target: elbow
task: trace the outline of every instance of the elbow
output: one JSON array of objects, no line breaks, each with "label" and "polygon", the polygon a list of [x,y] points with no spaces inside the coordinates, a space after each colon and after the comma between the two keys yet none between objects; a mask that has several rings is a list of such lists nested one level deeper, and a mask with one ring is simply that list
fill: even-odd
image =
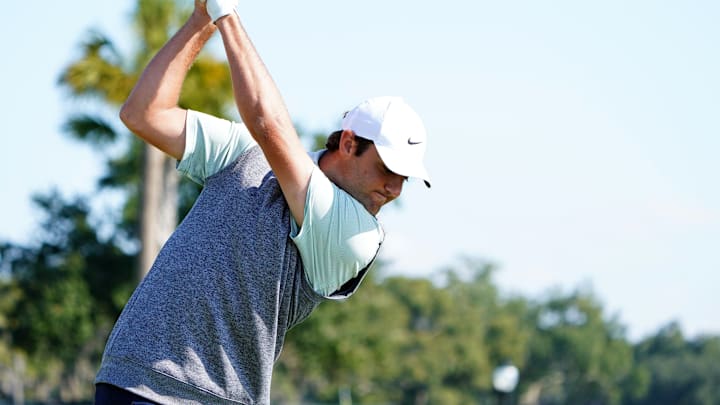
[{"label": "elbow", "polygon": [[129,100],[122,105],[119,114],[120,119],[123,123],[130,131],[139,136],[147,126],[148,120],[148,109],[141,107]]},{"label": "elbow", "polygon": [[130,130],[133,131],[138,125],[139,117],[138,119],[139,114],[136,108],[129,102],[125,102],[121,108],[119,114],[119,116],[124,125]]}]

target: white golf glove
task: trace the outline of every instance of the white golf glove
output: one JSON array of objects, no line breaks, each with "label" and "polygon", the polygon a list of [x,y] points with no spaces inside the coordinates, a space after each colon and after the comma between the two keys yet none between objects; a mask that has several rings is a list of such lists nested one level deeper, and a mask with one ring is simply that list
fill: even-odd
[{"label": "white golf glove", "polygon": [[206,4],[207,11],[213,22],[215,22],[220,18],[230,14],[236,12],[236,8],[238,4],[238,0],[203,0]]}]

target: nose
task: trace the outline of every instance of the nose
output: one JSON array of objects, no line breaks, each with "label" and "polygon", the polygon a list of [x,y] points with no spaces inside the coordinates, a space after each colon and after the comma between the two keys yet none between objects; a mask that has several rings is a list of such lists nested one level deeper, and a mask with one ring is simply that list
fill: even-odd
[{"label": "nose", "polygon": [[393,173],[388,175],[386,180],[385,187],[386,191],[391,198],[397,198],[401,194],[404,182],[406,177]]}]

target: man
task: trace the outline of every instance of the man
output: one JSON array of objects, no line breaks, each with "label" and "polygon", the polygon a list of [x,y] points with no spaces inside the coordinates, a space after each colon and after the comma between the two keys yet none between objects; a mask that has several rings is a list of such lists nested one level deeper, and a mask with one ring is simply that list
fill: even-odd
[{"label": "man", "polygon": [[[129,300],[109,338],[96,380],[96,403],[212,403],[269,404],[272,367],[279,355],[286,331],[303,320],[322,300],[345,298],[354,293],[376,255],[385,235],[375,217],[382,206],[398,197],[408,176],[422,178],[429,187],[429,179],[422,162],[426,144],[424,127],[417,114],[398,97],[381,97],[367,100],[344,115],[342,129],[329,137],[327,150],[309,154],[304,151],[278,91],[239,21],[235,0],[208,0],[207,5],[197,0],[191,17],[149,63],[122,109],[121,119],[134,133],[179,161],[177,169],[205,186],[193,208],[166,243],[149,272]],[[181,108],[177,104],[183,80],[194,59],[216,29],[222,34],[233,81],[234,94],[244,125]]]}]

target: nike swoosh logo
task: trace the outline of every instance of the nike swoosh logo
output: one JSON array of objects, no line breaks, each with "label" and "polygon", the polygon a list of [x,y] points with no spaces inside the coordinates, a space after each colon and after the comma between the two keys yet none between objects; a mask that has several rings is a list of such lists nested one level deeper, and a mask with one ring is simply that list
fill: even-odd
[{"label": "nike swoosh logo", "polygon": [[412,141],[412,139],[410,138],[408,138],[408,141],[407,141],[409,145],[415,145],[420,144],[423,142],[421,141]]}]

